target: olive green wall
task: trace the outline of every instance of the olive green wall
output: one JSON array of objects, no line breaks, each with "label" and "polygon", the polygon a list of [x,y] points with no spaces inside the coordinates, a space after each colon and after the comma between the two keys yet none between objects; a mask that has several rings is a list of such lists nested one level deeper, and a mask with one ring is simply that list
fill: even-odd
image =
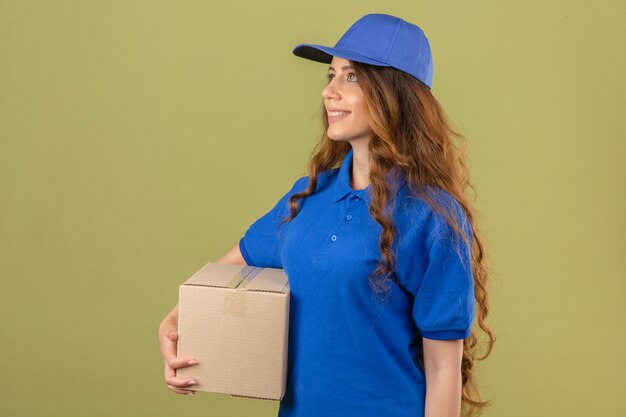
[{"label": "olive green wall", "polygon": [[319,108],[326,66],[292,56],[293,45],[306,42],[333,45],[355,19],[372,12],[396,14],[423,27],[432,44],[435,70],[433,91],[457,129],[468,137],[468,155],[484,237],[492,261],[490,322],[499,339],[490,358],[476,365],[484,397],[494,401],[484,416],[623,416],[625,323],[626,186],[624,116],[626,108],[626,3],[622,1],[487,1],[317,2],[93,1],[0,1],[0,314],[2,321],[0,342],[0,415],[7,416],[274,416],[277,402],[234,399],[219,394],[198,393],[194,399],[174,394],[165,387],[157,336],[158,323],[177,301],[178,285],[209,260],[215,260],[236,243],[249,224],[266,212],[305,170],[308,155],[320,133]]}]

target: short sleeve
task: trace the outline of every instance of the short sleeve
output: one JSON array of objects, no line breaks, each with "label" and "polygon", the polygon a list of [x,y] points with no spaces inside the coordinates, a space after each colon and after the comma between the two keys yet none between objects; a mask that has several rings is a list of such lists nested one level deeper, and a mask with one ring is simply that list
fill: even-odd
[{"label": "short sleeve", "polygon": [[461,226],[469,236],[470,247],[466,246],[460,236],[454,236],[454,230],[438,215],[432,213],[427,224],[428,234],[425,240],[426,249],[425,254],[419,268],[422,277],[418,277],[412,314],[413,320],[424,338],[441,340],[450,339],[464,339],[469,337],[474,315],[474,283],[471,265],[471,243],[473,239],[473,233],[463,210],[458,210]]},{"label": "short sleeve", "polygon": [[251,266],[264,267],[282,268],[281,255],[283,232],[289,224],[283,224],[279,231],[279,225],[283,217],[289,215],[289,200],[291,195],[305,190],[308,182],[308,177],[304,176],[299,178],[288,192],[282,196],[272,209],[250,225],[239,242],[239,249],[247,265]]}]

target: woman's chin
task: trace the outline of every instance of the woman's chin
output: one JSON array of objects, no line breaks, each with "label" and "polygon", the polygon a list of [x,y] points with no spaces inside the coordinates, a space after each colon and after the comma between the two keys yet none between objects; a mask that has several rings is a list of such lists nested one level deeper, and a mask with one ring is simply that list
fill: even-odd
[{"label": "woman's chin", "polygon": [[349,139],[344,135],[339,134],[332,132],[327,131],[327,134],[328,138],[334,141],[345,141]]},{"label": "woman's chin", "polygon": [[337,142],[341,141],[345,141],[346,139],[340,137],[328,136],[330,140],[337,141]]}]

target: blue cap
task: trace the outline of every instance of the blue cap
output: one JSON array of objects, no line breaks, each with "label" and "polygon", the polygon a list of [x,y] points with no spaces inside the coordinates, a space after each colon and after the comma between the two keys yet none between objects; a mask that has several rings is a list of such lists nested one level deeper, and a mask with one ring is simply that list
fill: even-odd
[{"label": "blue cap", "polygon": [[300,44],[293,49],[293,53],[297,56],[317,62],[331,63],[333,56],[377,66],[386,66],[395,68],[409,74],[431,88],[433,75],[433,66],[430,45],[422,29],[416,25],[394,16],[386,14],[369,14],[360,18],[350,27],[333,47],[313,44]]}]

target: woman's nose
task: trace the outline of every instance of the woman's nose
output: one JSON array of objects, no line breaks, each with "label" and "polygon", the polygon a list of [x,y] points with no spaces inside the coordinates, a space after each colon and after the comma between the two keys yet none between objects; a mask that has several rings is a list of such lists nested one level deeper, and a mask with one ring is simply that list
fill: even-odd
[{"label": "woman's nose", "polygon": [[333,98],[335,99],[339,97],[340,93],[332,79],[324,88],[322,91],[322,94],[323,98],[328,99]]}]

